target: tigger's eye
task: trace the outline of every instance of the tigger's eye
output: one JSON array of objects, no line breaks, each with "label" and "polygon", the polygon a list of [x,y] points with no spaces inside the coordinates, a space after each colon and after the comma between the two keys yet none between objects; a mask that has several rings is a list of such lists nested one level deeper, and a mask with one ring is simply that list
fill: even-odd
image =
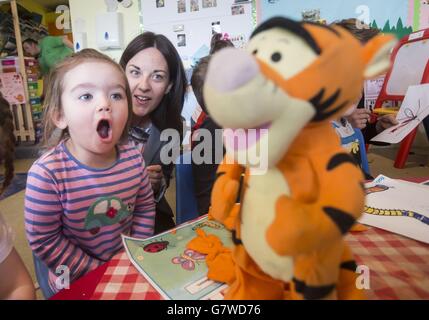
[{"label": "tigger's eye", "polygon": [[256,48],[255,50],[253,50],[252,54],[255,55],[259,52],[258,51]]},{"label": "tigger's eye", "polygon": [[277,62],[281,60],[282,57],[280,53],[278,52],[276,52],[272,54],[271,59],[273,62]]}]

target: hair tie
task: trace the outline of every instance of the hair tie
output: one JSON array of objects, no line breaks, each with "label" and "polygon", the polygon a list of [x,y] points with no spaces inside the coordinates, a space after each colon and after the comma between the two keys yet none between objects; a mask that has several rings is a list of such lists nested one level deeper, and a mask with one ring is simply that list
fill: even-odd
[{"label": "hair tie", "polygon": [[229,34],[227,33],[223,33],[221,39],[221,40],[226,41],[231,40],[229,38]]}]

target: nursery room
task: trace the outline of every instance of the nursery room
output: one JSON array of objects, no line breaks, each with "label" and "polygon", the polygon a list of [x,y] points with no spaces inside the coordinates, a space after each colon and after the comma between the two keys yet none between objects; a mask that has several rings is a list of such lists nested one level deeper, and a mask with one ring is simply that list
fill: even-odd
[{"label": "nursery room", "polygon": [[[0,300],[183,300],[176,306],[185,306],[187,300],[429,300],[429,1],[420,0],[300,0],[0,0]],[[245,312],[255,314],[273,312],[260,301]],[[180,310],[164,305],[158,311],[168,314],[182,314]]]}]

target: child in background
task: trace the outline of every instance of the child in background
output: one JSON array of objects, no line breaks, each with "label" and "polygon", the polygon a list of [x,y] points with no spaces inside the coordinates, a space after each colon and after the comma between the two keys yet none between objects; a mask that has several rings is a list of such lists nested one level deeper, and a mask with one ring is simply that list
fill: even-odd
[{"label": "child in background", "polygon": [[55,146],[39,158],[29,170],[25,200],[25,220],[27,236],[34,256],[37,277],[45,297],[49,297],[61,289],[56,276],[63,274],[64,266],[70,273],[70,283],[112,258],[122,248],[121,233],[127,233],[140,238],[152,236],[154,228],[155,205],[152,191],[141,152],[121,141],[127,141],[127,130],[131,108],[131,96],[128,82],[121,67],[108,57],[91,49],[86,49],[65,59],[50,73],[44,108],[44,140],[53,143],[51,136],[55,128],[62,129],[62,134]]},{"label": "child in background", "polygon": [[[207,149],[203,148],[198,152],[193,152],[192,161],[192,169],[194,184],[195,194],[197,201],[197,207],[199,215],[207,214],[210,206],[211,191],[216,177],[216,173],[218,165],[223,159],[223,149],[220,153],[215,147],[223,147],[221,129],[207,113],[203,96],[203,88],[206,75],[211,56],[206,56],[200,60],[194,69],[191,80],[191,84],[196,98],[205,116],[197,129],[193,131],[191,141],[192,151],[196,150],[201,143],[205,146],[209,145],[211,149],[210,163],[201,163],[196,160],[196,156],[200,157],[205,160],[205,152]],[[209,138],[209,142],[204,140]],[[216,135],[216,132],[221,133]]]},{"label": "child in background", "polygon": [[[210,43],[210,48],[209,55],[212,55],[217,52],[225,48],[229,47],[234,48],[234,45],[228,37],[227,34],[219,33],[215,33],[212,37]],[[199,128],[202,124],[207,116],[207,112],[201,108],[201,104],[195,108],[193,115],[192,113],[191,129],[191,133]],[[205,72],[204,77],[205,79]]]},{"label": "child in background", "polygon": [[[13,243],[14,233],[4,220],[0,212],[0,300],[7,299],[21,300],[26,299],[35,299],[35,292],[32,280],[21,259],[16,251],[13,247]],[[13,177],[14,168],[13,163],[15,140],[13,133],[13,119],[10,111],[8,102],[0,95],[0,165],[4,163],[4,180],[2,185],[0,185],[0,196],[10,183]]]},{"label": "child in background", "polygon": [[[224,152],[221,134],[216,134],[216,132],[221,133],[221,129],[212,119],[207,112],[203,96],[203,88],[209,62],[210,62],[211,55],[225,48],[234,47],[233,43],[227,38],[225,34],[217,33],[212,36],[211,41],[210,55],[202,58],[195,67],[192,74],[191,83],[198,105],[192,118],[196,120],[191,131],[191,150],[195,150],[199,145],[204,143],[211,146],[211,156],[210,163],[196,163],[193,152],[192,167],[195,194],[197,201],[197,207],[199,215],[207,214],[210,206],[211,192],[216,176],[218,165],[222,160]],[[204,141],[206,135],[201,132],[205,130],[211,138],[210,142]],[[201,152],[198,152],[202,159],[204,159],[204,147]],[[216,147],[222,148],[222,150],[217,150]]]},{"label": "child in background", "polygon": [[[349,112],[337,121],[332,121],[333,126],[341,140],[342,145],[352,156],[362,169],[366,179],[374,179],[363,167],[362,160],[361,147],[359,143],[359,137],[360,133],[355,129],[360,129],[364,138],[365,143],[369,143],[370,140],[380,132],[398,123],[393,115],[387,115],[379,117],[375,123],[369,123],[371,111],[364,107],[365,98],[363,93],[360,101],[354,104],[350,107]],[[342,20],[333,24],[344,28],[350,32],[363,44],[365,44],[379,33],[378,29],[371,28],[356,19],[352,18],[348,19]]]},{"label": "child in background", "polygon": [[[395,116],[390,114],[378,117],[376,122],[372,123],[369,122],[370,118],[371,110],[366,109],[364,105],[365,97],[362,95],[361,99],[355,106],[354,110],[344,117],[353,128],[361,129],[365,139],[366,144],[376,135],[384,130],[397,124]],[[379,34],[379,30],[368,26],[354,18],[345,19],[335,23],[334,25],[341,26],[353,34],[363,45],[374,37]]]}]

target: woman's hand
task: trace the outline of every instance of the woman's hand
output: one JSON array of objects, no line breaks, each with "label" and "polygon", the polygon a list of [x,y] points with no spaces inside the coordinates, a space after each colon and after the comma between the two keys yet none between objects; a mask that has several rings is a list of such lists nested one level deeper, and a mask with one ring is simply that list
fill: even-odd
[{"label": "woman's hand", "polygon": [[390,114],[386,114],[388,115],[385,115],[378,117],[376,125],[376,129],[377,133],[379,133],[389,128],[398,124],[398,122],[396,119],[396,115]]},{"label": "woman's hand", "polygon": [[368,121],[370,120],[370,116],[371,112],[369,110],[360,108],[359,109],[355,109],[353,113],[350,115],[345,117],[352,126],[352,127],[356,128],[363,129],[367,126]]},{"label": "woman's hand", "polygon": [[150,165],[152,166],[147,166],[147,170],[152,187],[152,188],[155,194],[156,193],[160,190],[164,178],[161,165]]}]

